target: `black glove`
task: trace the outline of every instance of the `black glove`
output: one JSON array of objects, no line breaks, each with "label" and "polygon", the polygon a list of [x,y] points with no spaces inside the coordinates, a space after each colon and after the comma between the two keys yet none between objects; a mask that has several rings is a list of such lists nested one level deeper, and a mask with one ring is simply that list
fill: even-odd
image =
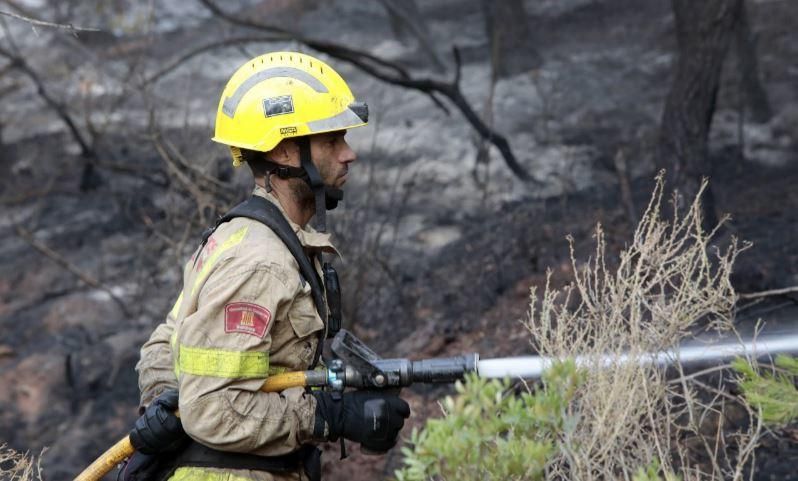
[{"label": "black glove", "polygon": [[178,407],[178,392],[174,390],[167,390],[155,399],[146,409],[143,415],[137,419],[135,426],[130,433],[130,441],[134,448],[143,454],[155,454],[179,449],[188,438],[183,429],[181,420],[175,413]]},{"label": "black glove", "polygon": [[145,481],[153,479],[155,474],[160,466],[158,455],[153,455],[143,454],[139,452],[135,452],[121,465],[119,474],[117,476],[117,481]]},{"label": "black glove", "polygon": [[[340,436],[360,443],[364,449],[383,454],[396,444],[398,435],[410,413],[409,405],[398,396],[374,391],[355,391],[342,394],[316,391],[312,393],[317,399],[316,416],[316,431],[323,431],[325,420],[329,428],[328,439],[335,442]],[[316,437],[321,437],[323,432],[315,432]]]}]

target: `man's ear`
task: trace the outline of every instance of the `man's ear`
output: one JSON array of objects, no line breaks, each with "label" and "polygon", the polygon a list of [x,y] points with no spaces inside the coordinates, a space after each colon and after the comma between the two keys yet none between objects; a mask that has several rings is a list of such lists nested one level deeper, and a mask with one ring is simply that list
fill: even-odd
[{"label": "man's ear", "polygon": [[283,139],[268,153],[268,157],[275,162],[284,165],[291,165],[291,161],[295,156],[298,160],[298,147],[292,139]]}]

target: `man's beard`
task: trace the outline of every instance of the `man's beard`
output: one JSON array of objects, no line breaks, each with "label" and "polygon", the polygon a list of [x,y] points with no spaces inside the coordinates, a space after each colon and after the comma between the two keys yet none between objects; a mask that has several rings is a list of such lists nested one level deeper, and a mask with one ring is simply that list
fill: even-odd
[{"label": "man's beard", "polygon": [[[316,209],[315,199],[315,195],[311,187],[305,180],[297,178],[290,178],[288,181],[292,198],[302,210],[315,213]],[[328,163],[324,163],[316,167],[325,186],[334,186],[337,173],[332,171],[333,169]]]},{"label": "man's beard", "polygon": [[291,178],[289,181],[289,185],[292,198],[300,207],[302,210],[315,211],[315,196],[310,186],[303,179]]}]

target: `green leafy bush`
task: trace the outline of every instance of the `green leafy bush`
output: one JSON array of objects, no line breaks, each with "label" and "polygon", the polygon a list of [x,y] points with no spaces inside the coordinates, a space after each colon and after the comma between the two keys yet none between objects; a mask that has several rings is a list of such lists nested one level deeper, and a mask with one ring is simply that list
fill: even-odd
[{"label": "green leafy bush", "polygon": [[580,375],[573,360],[553,365],[544,375],[542,388],[536,391],[525,390],[518,395],[514,392],[509,381],[485,380],[472,375],[465,382],[456,384],[457,396],[444,399],[442,406],[445,416],[440,419],[429,419],[424,430],[413,430],[409,445],[402,449],[405,467],[395,473],[398,481],[426,481],[432,479],[465,481],[476,480],[542,480],[547,460],[555,449],[557,434],[569,420],[565,415],[566,409],[580,382]]},{"label": "green leafy bush", "polygon": [[778,355],[775,361],[775,366],[781,372],[765,373],[759,373],[757,369],[744,359],[738,359],[733,362],[734,369],[742,375],[740,384],[745,396],[751,404],[759,410],[762,421],[766,424],[777,426],[785,424],[798,419],[798,391],[795,386],[795,379],[798,375],[798,359],[785,355]]},{"label": "green leafy bush", "polygon": [[640,467],[634,476],[633,475],[632,481],[681,481],[681,477],[670,472],[671,471],[664,470],[664,477],[660,477],[659,473],[663,471],[660,466],[660,462],[657,459],[644,468]]}]

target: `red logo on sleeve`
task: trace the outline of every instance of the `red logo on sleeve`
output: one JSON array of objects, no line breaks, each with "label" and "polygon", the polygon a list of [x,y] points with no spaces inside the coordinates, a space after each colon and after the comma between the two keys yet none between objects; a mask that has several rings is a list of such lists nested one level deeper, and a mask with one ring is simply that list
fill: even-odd
[{"label": "red logo on sleeve", "polygon": [[264,336],[269,327],[270,321],[272,316],[269,310],[256,304],[244,302],[229,303],[225,307],[225,333],[243,333],[252,335],[261,338]]}]

